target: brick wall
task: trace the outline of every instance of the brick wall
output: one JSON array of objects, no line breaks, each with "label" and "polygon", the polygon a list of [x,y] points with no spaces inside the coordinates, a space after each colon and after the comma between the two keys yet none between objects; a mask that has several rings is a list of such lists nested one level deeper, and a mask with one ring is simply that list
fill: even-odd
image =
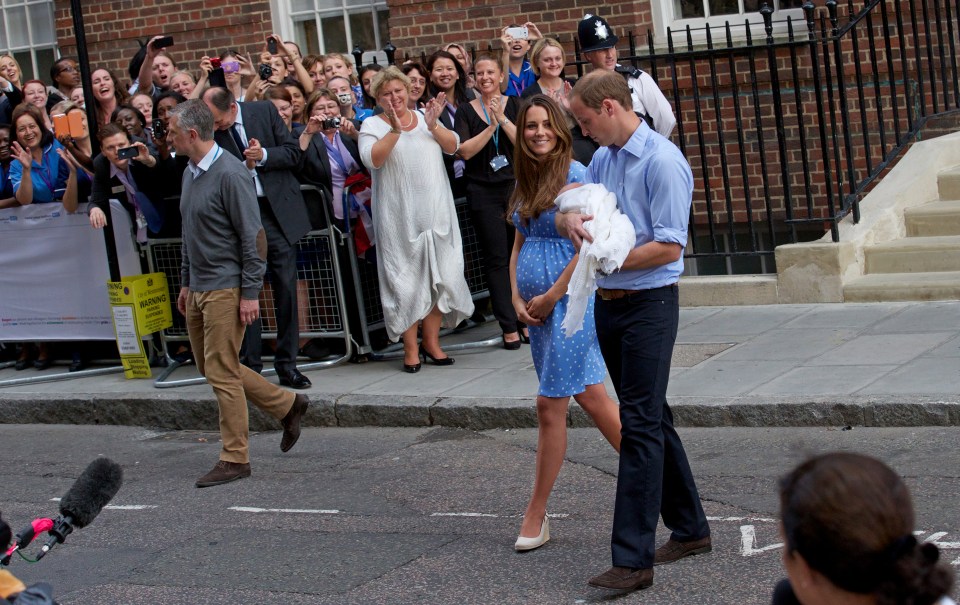
[{"label": "brick wall", "polygon": [[586,3],[575,0],[540,0],[513,2],[498,0],[389,0],[391,42],[399,49],[398,56],[418,57],[422,53],[429,55],[441,45],[454,42],[485,51],[489,45],[498,50],[501,29],[509,24],[530,21],[538,25],[544,35],[556,38],[563,43],[568,52],[568,59],[572,60],[577,23],[586,12],[604,17],[609,22],[617,35],[624,37],[627,31],[645,31],[653,26],[649,2],[615,0],[605,3]]},{"label": "brick wall", "polygon": [[[125,83],[128,79],[127,69],[130,59],[140,47],[137,40],[144,41],[155,35],[173,35],[175,42],[170,53],[181,67],[194,71],[198,69],[200,56],[230,48],[252,53],[260,52],[266,35],[270,33],[272,25],[269,0],[245,0],[241,3],[213,3],[197,0],[180,1],[174,0],[103,0],[84,3],[84,23],[91,68],[105,67],[113,69]],[[69,56],[77,52],[69,0],[55,0],[55,15],[57,37],[62,55]]]}]

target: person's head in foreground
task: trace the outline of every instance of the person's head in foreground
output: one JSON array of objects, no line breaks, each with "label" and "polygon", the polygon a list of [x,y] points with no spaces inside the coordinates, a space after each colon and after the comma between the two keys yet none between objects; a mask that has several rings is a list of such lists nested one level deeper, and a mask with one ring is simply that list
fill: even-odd
[{"label": "person's head in foreground", "polygon": [[855,453],[830,453],[810,458],[780,481],[781,529],[784,538],[783,561],[790,583],[781,583],[774,596],[774,604],[798,602],[804,605],[849,604],[878,605],[926,605],[952,602],[944,599],[953,584],[953,572],[939,558],[939,549],[932,543],[919,543],[914,535],[914,511],[909,491],[900,477],[888,466],[875,458]]}]

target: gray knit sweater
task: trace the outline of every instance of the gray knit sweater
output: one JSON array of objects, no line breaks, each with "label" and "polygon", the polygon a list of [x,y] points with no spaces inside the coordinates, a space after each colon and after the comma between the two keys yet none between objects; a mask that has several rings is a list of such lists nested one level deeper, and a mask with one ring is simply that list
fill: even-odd
[{"label": "gray knit sweater", "polygon": [[254,184],[250,174],[242,162],[229,153],[222,152],[204,173],[195,179],[189,169],[184,171],[180,206],[183,226],[182,247],[181,285],[195,291],[208,291],[240,287],[242,299],[254,300],[258,298],[266,265],[266,241],[261,222]]}]

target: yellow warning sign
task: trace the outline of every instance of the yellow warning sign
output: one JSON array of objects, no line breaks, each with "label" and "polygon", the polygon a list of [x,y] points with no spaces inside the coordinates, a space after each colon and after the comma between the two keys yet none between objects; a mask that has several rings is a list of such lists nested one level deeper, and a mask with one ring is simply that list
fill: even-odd
[{"label": "yellow warning sign", "polygon": [[117,343],[124,369],[126,378],[150,378],[152,374],[142,340],[143,336],[172,326],[172,311],[165,274],[160,273],[143,275],[124,278],[118,282],[107,282]]}]

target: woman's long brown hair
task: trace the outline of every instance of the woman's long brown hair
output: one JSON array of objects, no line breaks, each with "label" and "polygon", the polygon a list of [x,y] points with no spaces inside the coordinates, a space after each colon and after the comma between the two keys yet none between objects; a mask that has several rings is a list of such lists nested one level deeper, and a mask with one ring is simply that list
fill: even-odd
[{"label": "woman's long brown hair", "polygon": [[[512,217],[514,211],[518,212],[522,222],[526,223],[552,207],[559,191],[566,185],[572,159],[572,137],[565,118],[564,111],[556,102],[546,95],[539,94],[531,97],[522,107],[515,122],[518,130],[514,159],[517,182],[510,200],[510,211],[507,218]],[[523,135],[529,110],[534,107],[542,107],[547,113],[550,125],[556,136],[556,146],[551,152],[542,157],[533,153]]]}]

